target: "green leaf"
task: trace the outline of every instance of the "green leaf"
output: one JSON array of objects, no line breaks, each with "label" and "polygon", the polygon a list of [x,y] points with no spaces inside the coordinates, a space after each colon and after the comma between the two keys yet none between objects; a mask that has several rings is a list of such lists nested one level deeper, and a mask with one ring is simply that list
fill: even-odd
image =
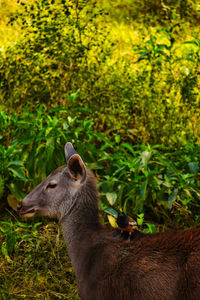
[{"label": "green leaf", "polygon": [[8,263],[12,263],[12,261],[9,256],[8,254],[7,243],[5,242],[3,242],[1,246],[1,251],[3,255],[6,259]]},{"label": "green leaf", "polygon": [[197,162],[191,162],[187,164],[189,165],[188,166],[191,172],[195,174],[198,172],[199,166]]},{"label": "green leaf", "polygon": [[133,155],[135,155],[135,151],[131,145],[127,143],[122,143],[121,146],[128,149]]},{"label": "green leaf", "polygon": [[144,218],[144,213],[140,213],[142,214],[138,214],[137,217],[137,221],[136,221],[139,226],[141,226],[143,224]]},{"label": "green leaf", "polygon": [[103,169],[103,165],[102,167],[99,163],[94,162],[92,163],[88,163],[87,166],[89,169],[94,170],[98,170]]},{"label": "green leaf", "polygon": [[141,196],[144,201],[146,199],[146,195],[147,185],[148,181],[145,181],[143,185],[142,185],[140,190],[141,192]]},{"label": "green leaf", "polygon": [[73,103],[77,97],[79,93],[80,89],[79,88],[76,92],[70,95],[68,95],[66,96],[71,103]]},{"label": "green leaf", "polygon": [[178,189],[174,189],[173,191],[168,198],[168,205],[171,210],[173,203],[176,199],[178,191]]},{"label": "green leaf", "polygon": [[12,227],[13,226],[12,222],[2,221],[1,220],[0,225],[4,225],[5,227],[5,225],[9,227]]},{"label": "green leaf", "polygon": [[36,228],[42,224],[41,222],[39,222],[35,223],[32,227],[32,229],[33,231],[37,229]]},{"label": "green leaf", "polygon": [[115,135],[115,139],[116,143],[119,143],[120,141],[120,135]]},{"label": "green leaf", "polygon": [[27,179],[22,168],[20,166],[14,165],[10,165],[8,169],[17,177],[20,179],[26,181],[24,180],[28,180]]},{"label": "green leaf", "polygon": [[0,176],[0,199],[3,194],[4,190],[4,185],[5,187],[4,181],[2,176]]},{"label": "green leaf", "polygon": [[110,215],[116,218],[118,217],[118,212],[114,209],[110,207],[109,208],[105,208],[104,211],[105,212]]},{"label": "green leaf", "polygon": [[117,197],[117,194],[114,192],[110,193],[106,193],[106,197],[108,201],[110,204],[110,205],[114,205],[116,201]]},{"label": "green leaf", "polygon": [[23,165],[23,161],[12,161],[8,163],[9,164],[7,165],[12,167],[13,165],[18,166],[22,166]]},{"label": "green leaf", "polygon": [[148,152],[150,151],[143,151],[140,156],[141,156],[141,160],[142,164],[143,167],[147,165],[151,155],[152,151]]},{"label": "green leaf", "polygon": [[18,226],[22,228],[28,228],[30,225],[26,223],[18,222],[14,223],[15,226]]},{"label": "green leaf", "polygon": [[0,230],[6,235],[8,231],[9,233],[9,229],[7,228],[6,228],[0,226]]},{"label": "green leaf", "polygon": [[149,229],[149,233],[157,233],[157,231],[155,225],[151,223],[146,223],[145,221],[145,224],[148,228]]}]

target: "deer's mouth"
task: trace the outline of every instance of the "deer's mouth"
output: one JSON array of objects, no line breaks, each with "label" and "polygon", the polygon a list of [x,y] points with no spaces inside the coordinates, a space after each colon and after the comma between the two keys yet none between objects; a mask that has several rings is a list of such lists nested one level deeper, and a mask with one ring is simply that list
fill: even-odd
[{"label": "deer's mouth", "polygon": [[37,210],[36,208],[31,206],[32,207],[25,207],[21,204],[19,204],[18,209],[18,211],[21,216],[30,217],[34,216],[36,214]]}]

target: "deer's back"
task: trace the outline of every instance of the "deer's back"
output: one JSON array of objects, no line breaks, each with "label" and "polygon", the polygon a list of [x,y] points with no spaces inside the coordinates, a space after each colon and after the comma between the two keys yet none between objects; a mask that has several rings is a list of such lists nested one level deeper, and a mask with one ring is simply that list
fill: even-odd
[{"label": "deer's back", "polygon": [[200,228],[186,231],[182,231],[162,234],[150,235],[146,235],[136,232],[131,242],[119,240],[114,240],[108,233],[107,238],[102,234],[96,236],[92,245],[84,257],[83,264],[80,269],[82,272],[78,278],[78,282],[80,294],[84,300],[96,299],[97,300],[133,300],[137,299],[150,300],[163,299],[170,300],[181,299],[200,300]]}]

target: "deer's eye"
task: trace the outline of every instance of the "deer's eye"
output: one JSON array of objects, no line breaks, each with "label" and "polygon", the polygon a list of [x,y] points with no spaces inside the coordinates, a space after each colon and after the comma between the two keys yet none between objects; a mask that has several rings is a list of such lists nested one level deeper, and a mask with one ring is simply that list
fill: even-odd
[{"label": "deer's eye", "polygon": [[49,182],[47,186],[47,190],[48,188],[52,189],[56,187],[57,185],[57,183],[55,182]]}]

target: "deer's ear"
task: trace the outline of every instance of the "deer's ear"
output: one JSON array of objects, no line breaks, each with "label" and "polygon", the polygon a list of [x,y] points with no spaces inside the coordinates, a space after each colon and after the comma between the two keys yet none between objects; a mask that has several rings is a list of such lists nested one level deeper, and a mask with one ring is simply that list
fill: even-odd
[{"label": "deer's ear", "polygon": [[73,143],[68,142],[66,143],[64,148],[65,152],[66,161],[68,161],[72,155],[77,154],[77,153],[74,148],[72,144]]},{"label": "deer's ear", "polygon": [[78,154],[73,154],[68,161],[68,168],[70,172],[71,178],[76,181],[80,181],[78,182],[83,183],[85,181],[86,177],[86,168],[81,158]]}]

